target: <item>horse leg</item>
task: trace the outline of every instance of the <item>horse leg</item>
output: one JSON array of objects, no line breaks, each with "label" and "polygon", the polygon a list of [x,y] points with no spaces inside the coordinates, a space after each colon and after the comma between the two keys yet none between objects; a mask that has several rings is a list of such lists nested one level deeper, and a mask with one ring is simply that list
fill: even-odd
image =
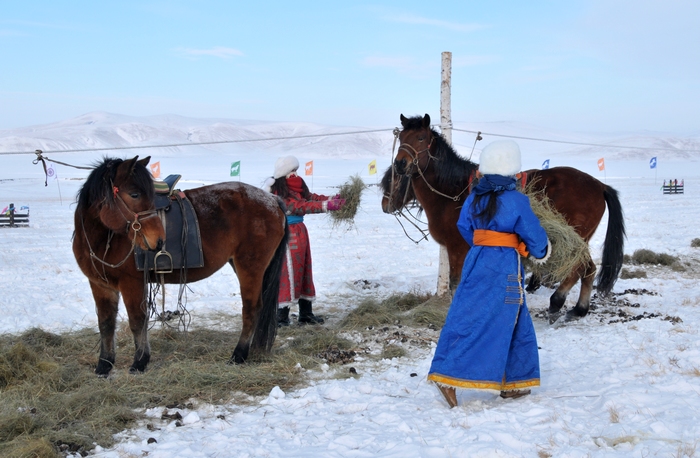
[{"label": "horse leg", "polygon": [[257,323],[259,313],[263,306],[262,295],[262,275],[264,268],[257,269],[257,274],[255,269],[244,268],[239,265],[235,269],[239,280],[241,292],[242,306],[242,328],[239,340],[229,361],[229,364],[241,364],[245,362],[248,357]]},{"label": "horse leg", "polygon": [[99,359],[95,372],[99,377],[107,377],[114,366],[116,354],[115,347],[116,320],[118,312],[119,291],[99,285],[91,281],[90,285],[95,302],[99,329],[101,338]]},{"label": "horse leg", "polygon": [[537,274],[533,272],[530,277],[526,288],[526,292],[530,293],[534,293],[541,285],[541,277]]},{"label": "horse leg", "polygon": [[582,317],[586,316],[589,310],[591,294],[593,287],[593,282],[596,272],[596,268],[595,263],[590,259],[582,269],[581,276],[581,288],[579,298],[576,305],[567,315],[571,317]]},{"label": "horse leg", "polygon": [[129,326],[133,336],[135,348],[134,360],[129,370],[130,373],[141,373],[145,371],[146,367],[150,360],[150,345],[148,339],[148,308],[145,300],[144,293],[143,283],[140,281],[136,282],[131,282],[130,285],[122,287],[124,301],[128,316]]},{"label": "horse leg", "polygon": [[580,278],[579,270],[578,269],[573,272],[564,280],[550,297],[550,305],[548,310],[550,317],[555,314],[559,313],[566,300],[568,294],[572,288]]}]

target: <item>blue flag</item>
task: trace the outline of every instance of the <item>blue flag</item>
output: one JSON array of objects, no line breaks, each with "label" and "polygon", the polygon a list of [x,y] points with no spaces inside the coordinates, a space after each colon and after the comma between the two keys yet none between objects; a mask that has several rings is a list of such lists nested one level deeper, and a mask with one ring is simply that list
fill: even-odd
[{"label": "blue flag", "polygon": [[657,157],[652,157],[650,160],[649,165],[651,169],[652,169],[656,168],[657,164]]},{"label": "blue flag", "polygon": [[542,165],[542,169],[548,169],[549,167],[550,160],[548,159],[544,161]]}]

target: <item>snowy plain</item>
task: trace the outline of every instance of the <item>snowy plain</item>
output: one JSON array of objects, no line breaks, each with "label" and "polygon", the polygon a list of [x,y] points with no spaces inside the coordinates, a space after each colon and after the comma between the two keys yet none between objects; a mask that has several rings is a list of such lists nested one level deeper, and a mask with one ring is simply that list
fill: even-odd
[{"label": "snowy plain", "polygon": [[[161,428],[153,432],[144,427],[121,432],[118,445],[110,449],[96,448],[94,454],[101,457],[425,457],[686,457],[700,456],[700,248],[691,248],[691,240],[700,238],[700,154],[696,137],[672,138],[658,134],[602,136],[534,131],[528,126],[477,126],[480,131],[592,143],[640,145],[638,150],[520,141],[524,168],[538,168],[546,158],[553,165],[573,165],[619,190],[627,226],[626,254],[642,248],[679,257],[685,270],[646,265],[647,278],[620,279],[613,290],[623,309],[642,319],[614,322],[596,311],[577,321],[549,323],[544,316],[552,289],[542,288],[526,298],[534,318],[540,349],[542,384],[529,397],[505,401],[493,393],[458,391],[459,407],[450,410],[427,378],[433,349],[417,350],[407,356],[359,367],[359,378],[333,379],[334,366],[310,378],[309,386],[290,392],[275,389],[251,405],[198,405],[182,412],[184,427],[160,419],[163,408],[147,412]],[[53,164],[56,175],[45,187],[42,165],[32,163],[34,149],[44,149],[46,157],[74,165],[89,166],[105,155],[119,157],[152,156],[151,162],[160,161],[162,174],[181,173],[180,189],[236,179],[258,186],[270,174],[276,157],[294,153],[302,163],[314,160],[314,176],[304,177],[315,192],[331,194],[352,175],[359,174],[368,185],[375,184],[390,162],[393,138],[390,127],[382,132],[282,140],[140,149],[145,145],[287,137],[357,130],[313,125],[200,120],[166,117],[141,119],[97,113],[55,124],[0,132],[0,209],[11,203],[31,207],[29,228],[0,228],[0,279],[12,296],[0,295],[0,333],[17,333],[36,325],[53,332],[97,326],[88,282],[76,266],[71,250],[73,201],[88,171]],[[335,323],[363,296],[380,297],[412,291],[435,292],[439,250],[435,241],[411,242],[393,216],[382,214],[377,186],[368,187],[352,228],[334,226],[328,215],[310,215],[305,220],[310,232],[317,296],[315,311]],[[193,316],[192,327],[214,312],[240,313],[236,277],[226,267],[212,277],[192,285],[187,307]],[[684,179],[685,195],[662,195],[660,183],[669,178]],[[455,131],[455,144],[462,155],[470,156],[473,136]],[[593,257],[599,263],[607,215],[590,244]],[[119,147],[123,150],[57,153],[62,150]],[[241,160],[241,177],[229,177],[230,163]],[[647,150],[655,145],[678,146],[678,152]],[[565,307],[573,307],[579,287],[570,293]],[[369,176],[368,164],[376,159],[379,173]],[[606,171],[597,170],[596,160],[605,156]],[[658,156],[658,169],[649,169],[649,158]],[[128,358],[130,350],[121,348],[117,358]],[[497,138],[487,136],[480,147]],[[471,159],[478,161],[478,147]]]}]

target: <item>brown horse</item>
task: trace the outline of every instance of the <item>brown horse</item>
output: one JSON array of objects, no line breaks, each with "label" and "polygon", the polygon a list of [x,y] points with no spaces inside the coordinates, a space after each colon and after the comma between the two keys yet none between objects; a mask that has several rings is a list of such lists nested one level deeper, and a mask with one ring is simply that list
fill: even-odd
[{"label": "brown horse", "polygon": [[[151,157],[138,160],[138,156],[129,160],[107,158],[91,172],[78,194],[73,243],[73,252],[82,271],[88,278],[95,302],[101,341],[99,360],[95,372],[101,376],[107,376],[115,363],[115,334],[119,299],[122,295],[135,345],[135,356],[129,372],[144,372],[150,359],[150,348],[147,335],[149,315],[147,300],[147,283],[155,281],[155,274],[138,272],[133,254],[137,245],[144,250],[156,250],[161,246],[165,236],[163,225],[155,210],[153,179],[146,167]],[[242,332],[229,363],[245,362],[251,348],[269,351],[275,339],[277,330],[276,315],[280,273],[286,248],[288,231],[283,205],[279,199],[255,187],[243,183],[229,182],[183,191],[194,207],[200,228],[204,266],[187,270],[186,275],[179,268],[163,276],[164,283],[194,282],[210,276],[228,262],[232,265],[239,279],[242,299]]]},{"label": "brown horse", "polygon": [[[381,182],[384,194],[382,206],[384,213],[396,213],[414,198],[419,202],[428,220],[428,230],[437,243],[447,248],[450,271],[450,288],[454,291],[460,279],[463,262],[470,247],[457,229],[457,222],[463,204],[468,196],[478,165],[460,157],[441,135],[430,127],[430,118],[427,114],[423,117],[401,118],[403,128],[399,135],[399,146],[394,162],[387,170]],[[603,251],[601,268],[598,274],[596,289],[602,294],[609,294],[617,279],[622,265],[625,231],[624,218],[617,191],[585,173],[571,167],[556,167],[551,169],[526,171],[528,180],[532,180],[535,191],[543,190],[553,207],[564,216],[568,224],[587,242],[591,239],[603,216],[607,205],[609,216]],[[581,291],[576,305],[570,313],[575,316],[584,316],[588,313],[596,267],[592,260],[576,268],[558,287],[550,298],[549,312],[554,315],[560,311],[571,288],[581,279]],[[539,286],[538,279],[532,277],[527,290],[532,291]]]}]

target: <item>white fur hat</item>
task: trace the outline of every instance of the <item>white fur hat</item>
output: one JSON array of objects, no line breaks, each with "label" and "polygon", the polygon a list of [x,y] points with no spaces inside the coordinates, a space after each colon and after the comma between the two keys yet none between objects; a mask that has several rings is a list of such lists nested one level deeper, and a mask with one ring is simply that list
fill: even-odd
[{"label": "white fur hat", "polygon": [[299,166],[299,162],[297,158],[293,156],[285,156],[287,157],[278,158],[276,162],[275,162],[273,178],[277,179],[282,177],[286,177],[290,173],[295,170],[297,170]]},{"label": "white fur hat", "polygon": [[481,152],[479,170],[483,175],[492,174],[506,176],[515,176],[521,169],[521,155],[519,147],[516,142],[509,140],[498,140],[487,145]]}]

